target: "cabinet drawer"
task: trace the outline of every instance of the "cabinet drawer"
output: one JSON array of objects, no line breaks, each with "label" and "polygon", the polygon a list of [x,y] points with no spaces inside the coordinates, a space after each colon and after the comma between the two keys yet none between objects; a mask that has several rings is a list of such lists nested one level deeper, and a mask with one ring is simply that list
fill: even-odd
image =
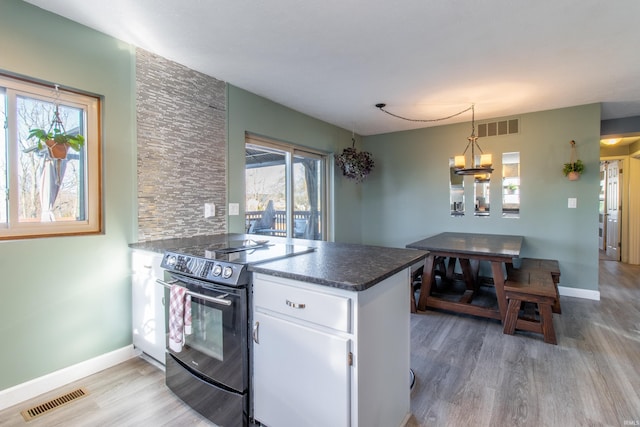
[{"label": "cabinet drawer", "polygon": [[254,305],[275,312],[344,332],[350,332],[350,298],[296,287],[265,280],[257,280],[254,284]]}]

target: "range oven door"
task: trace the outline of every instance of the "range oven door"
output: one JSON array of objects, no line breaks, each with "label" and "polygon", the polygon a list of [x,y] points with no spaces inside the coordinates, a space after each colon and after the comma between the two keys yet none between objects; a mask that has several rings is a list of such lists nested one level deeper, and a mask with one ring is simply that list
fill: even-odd
[{"label": "range oven door", "polygon": [[[172,357],[181,365],[206,382],[215,383],[236,392],[243,394],[248,391],[249,366],[248,361],[248,344],[247,291],[246,287],[236,288],[198,280],[172,273],[173,283],[186,287],[191,297],[192,333],[185,336],[183,348],[179,353],[169,349],[167,333],[167,358]],[[164,297],[169,298],[169,290],[167,290]]]}]

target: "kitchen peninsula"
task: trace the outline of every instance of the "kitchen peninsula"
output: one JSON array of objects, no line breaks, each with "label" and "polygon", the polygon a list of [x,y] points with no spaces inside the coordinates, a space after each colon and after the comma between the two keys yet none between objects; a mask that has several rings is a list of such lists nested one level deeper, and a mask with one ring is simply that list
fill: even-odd
[{"label": "kitchen peninsula", "polygon": [[[247,271],[252,273],[249,315],[250,327],[248,344],[251,354],[251,417],[267,426],[278,427],[308,425],[311,420],[322,425],[381,426],[399,426],[405,424],[410,414],[410,368],[409,364],[410,304],[410,271],[412,265],[425,259],[426,252],[410,249],[390,248],[294,239],[269,238],[269,245],[289,244],[314,248],[313,252],[257,263],[247,263]],[[161,253],[217,240],[222,236],[199,236],[191,239],[173,239],[129,245],[134,249]],[[258,240],[264,236],[235,234],[223,236],[228,240]]]}]

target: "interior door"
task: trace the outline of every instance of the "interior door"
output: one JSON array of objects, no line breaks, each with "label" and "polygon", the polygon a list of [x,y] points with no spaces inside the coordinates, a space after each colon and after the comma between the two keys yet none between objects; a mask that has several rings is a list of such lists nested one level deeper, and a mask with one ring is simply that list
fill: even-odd
[{"label": "interior door", "polygon": [[602,251],[606,251],[606,243],[605,239],[606,233],[606,224],[605,220],[606,216],[606,174],[608,162],[600,162],[600,179],[599,202],[599,212],[598,219],[599,217],[598,226],[599,240],[598,249]]},{"label": "interior door", "polygon": [[606,175],[607,175],[606,205],[607,209],[606,224],[606,255],[620,261],[620,238],[619,215],[621,199],[620,198],[620,177],[619,160],[608,162]]}]

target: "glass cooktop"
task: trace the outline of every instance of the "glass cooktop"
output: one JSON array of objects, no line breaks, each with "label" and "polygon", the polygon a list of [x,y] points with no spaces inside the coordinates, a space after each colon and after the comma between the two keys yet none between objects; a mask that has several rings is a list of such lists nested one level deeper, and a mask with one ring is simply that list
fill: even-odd
[{"label": "glass cooktop", "polygon": [[271,243],[267,240],[261,240],[246,239],[242,240],[226,240],[222,242],[210,243],[204,243],[196,245],[172,250],[172,252],[184,255],[206,259],[216,260],[240,264],[251,264],[279,259],[306,253],[313,252],[316,248],[290,244],[280,243]]}]

